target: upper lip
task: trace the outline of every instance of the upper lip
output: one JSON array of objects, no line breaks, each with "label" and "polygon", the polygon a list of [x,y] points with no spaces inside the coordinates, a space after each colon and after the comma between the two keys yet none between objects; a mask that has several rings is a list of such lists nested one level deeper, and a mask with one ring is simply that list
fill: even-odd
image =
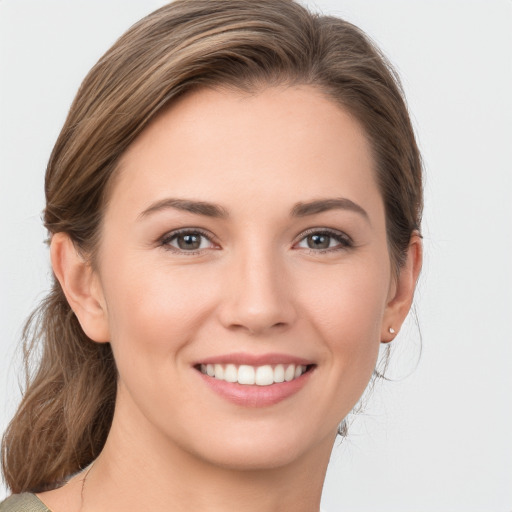
[{"label": "upper lip", "polygon": [[286,354],[272,353],[256,355],[257,354],[241,353],[230,353],[227,354],[209,357],[200,360],[194,363],[194,367],[201,364],[228,364],[258,366],[284,364],[291,364],[308,366],[314,364],[313,361],[299,357]]}]

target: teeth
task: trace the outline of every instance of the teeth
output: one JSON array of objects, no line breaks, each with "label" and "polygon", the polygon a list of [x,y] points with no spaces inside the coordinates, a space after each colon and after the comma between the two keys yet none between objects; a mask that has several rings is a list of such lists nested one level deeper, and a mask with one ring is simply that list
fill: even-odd
[{"label": "teeth", "polygon": [[291,364],[287,365],[279,364],[274,367],[270,365],[266,365],[255,367],[247,365],[243,365],[237,366],[233,364],[221,365],[223,364],[200,364],[200,370],[202,373],[219,380],[223,380],[227,382],[248,385],[268,386],[276,383],[289,382],[299,377],[306,371],[307,367],[303,365],[297,365]]},{"label": "teeth", "polygon": [[228,382],[234,383],[237,382],[238,378],[238,370],[235,365],[231,364],[228,364],[224,372],[224,380]]},{"label": "teeth", "polygon": [[289,382],[290,381],[294,379],[295,373],[295,366],[293,365],[289,365],[285,370],[284,377],[285,381]]},{"label": "teeth", "polygon": [[221,364],[215,364],[214,369],[215,374],[216,378],[220,379],[224,379],[224,370]]},{"label": "teeth", "polygon": [[267,365],[256,368],[255,383],[260,386],[266,386],[270,385],[274,383],[274,372],[271,366]]},{"label": "teeth", "polygon": [[274,382],[279,383],[284,382],[285,378],[285,373],[284,366],[280,364],[274,368]]},{"label": "teeth", "polygon": [[255,370],[252,366],[242,365],[238,368],[238,384],[255,385]]}]

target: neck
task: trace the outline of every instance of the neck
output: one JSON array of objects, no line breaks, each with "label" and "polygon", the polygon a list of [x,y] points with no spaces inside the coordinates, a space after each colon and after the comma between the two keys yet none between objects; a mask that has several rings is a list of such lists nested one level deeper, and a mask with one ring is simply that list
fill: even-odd
[{"label": "neck", "polygon": [[288,464],[251,468],[222,467],[184,449],[143,425],[137,425],[118,421],[117,410],[111,431],[104,449],[89,473],[83,493],[83,511],[93,510],[99,512],[110,510],[134,511],[171,508],[177,512],[196,510],[204,512],[231,511],[244,512],[293,510],[297,512],[318,512],[324,478],[333,442],[332,438],[321,441],[311,452],[302,455]]}]

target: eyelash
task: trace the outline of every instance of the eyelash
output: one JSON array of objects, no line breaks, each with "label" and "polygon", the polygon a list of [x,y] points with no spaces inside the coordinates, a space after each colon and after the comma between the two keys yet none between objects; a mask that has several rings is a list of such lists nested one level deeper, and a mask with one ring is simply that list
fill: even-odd
[{"label": "eyelash", "polygon": [[[337,246],[320,249],[306,248],[309,254],[314,254],[314,255],[339,251],[348,249],[354,246],[352,239],[344,233],[339,231],[326,228],[314,228],[301,233],[299,240],[293,244],[294,248],[308,237],[314,235],[321,236],[325,236],[335,240],[338,244]],[[191,256],[201,254],[206,248],[189,251],[172,246],[171,242],[175,240],[180,236],[185,235],[194,235],[202,237],[209,241],[211,244],[215,245],[215,237],[210,233],[197,228],[187,228],[170,232],[160,239],[159,245],[166,250],[182,255]]]}]

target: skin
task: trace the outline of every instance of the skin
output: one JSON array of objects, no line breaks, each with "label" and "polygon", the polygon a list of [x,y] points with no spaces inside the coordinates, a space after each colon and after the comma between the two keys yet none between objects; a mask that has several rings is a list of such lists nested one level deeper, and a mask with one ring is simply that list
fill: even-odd
[{"label": "skin", "polygon": [[[364,390],[374,369],[380,343],[393,340],[388,328],[399,329],[409,309],[421,263],[421,242],[413,235],[406,263],[397,279],[388,253],[383,202],[375,180],[374,163],[366,136],[356,120],[312,87],[267,88],[251,95],[225,90],[200,90],[183,97],[152,122],[124,155],[105,214],[95,270],[78,254],[65,234],[53,236],[51,253],[54,270],[86,334],[98,343],[111,342],[119,372],[118,394],[113,425],[104,450],[86,477],[79,475],[62,488],[38,495],[55,512],[159,509],[217,511],[279,511],[318,512],[324,476],[339,422],[348,414]],[[301,391],[268,407],[248,407],[230,402],[207,387],[194,364],[206,358],[236,352],[255,354],[281,353],[306,359],[316,366]],[[216,203],[225,216],[215,217],[172,207],[154,207],[169,198]],[[359,207],[339,207],[299,216],[289,214],[299,204],[343,197]],[[197,252],[180,249],[172,231],[185,228],[206,233]],[[324,234],[327,250],[312,244],[311,233]]]}]

